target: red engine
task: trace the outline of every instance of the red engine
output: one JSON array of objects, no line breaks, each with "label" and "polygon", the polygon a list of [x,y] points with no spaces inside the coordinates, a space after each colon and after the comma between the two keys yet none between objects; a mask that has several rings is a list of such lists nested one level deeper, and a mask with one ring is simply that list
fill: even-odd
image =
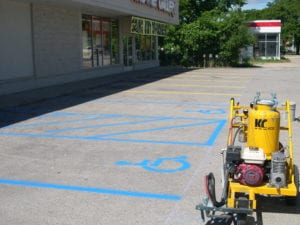
[{"label": "red engine", "polygon": [[254,186],[258,186],[262,184],[264,177],[264,168],[258,165],[254,164],[244,164],[244,163],[238,165],[236,175],[237,175],[236,179],[237,178],[241,184],[245,185]]}]

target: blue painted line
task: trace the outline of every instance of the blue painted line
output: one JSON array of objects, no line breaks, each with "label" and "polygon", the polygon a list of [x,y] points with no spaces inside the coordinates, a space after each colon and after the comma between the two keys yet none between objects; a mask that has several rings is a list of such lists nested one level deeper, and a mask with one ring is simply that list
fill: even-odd
[{"label": "blue painted line", "polygon": [[98,138],[100,138],[112,136],[116,136],[132,134],[139,133],[144,133],[156,131],[168,130],[181,128],[188,127],[200,126],[204,125],[213,124],[217,122],[215,121],[208,121],[210,122],[205,122],[197,123],[187,124],[172,126],[168,126],[155,128],[147,129],[137,130],[121,132],[108,134],[105,134],[97,136],[93,136],[93,137]]},{"label": "blue painted line", "polygon": [[186,102],[166,101],[148,101],[128,100],[118,100],[110,99],[112,100],[106,99],[102,99],[92,100],[89,98],[69,96],[65,96],[67,97],[61,97],[47,100],[46,103],[52,103],[57,104],[58,102],[62,102],[70,100],[79,101],[77,100],[86,101],[85,99],[86,99],[90,102],[110,103],[137,104],[148,104],[167,105],[173,105],[177,104],[186,105],[193,105],[212,106],[229,106],[226,104],[212,104],[193,102]]},{"label": "blue painted line", "polygon": [[[81,116],[79,115],[85,116],[89,115],[92,116],[96,116],[100,114],[87,114],[67,112],[59,111],[55,111],[51,113],[50,114],[48,110],[38,109],[31,109],[27,107],[9,107],[11,108],[2,109],[0,110],[0,114],[7,113],[14,114],[18,113],[24,115],[11,115],[14,119],[23,120],[21,119],[26,119],[28,114],[31,116],[37,115],[34,119],[46,118],[49,117],[72,116]],[[227,105],[225,104],[211,104],[191,102],[186,103],[182,102],[170,101],[171,102],[159,101],[143,101],[127,100],[129,101],[123,100],[106,100],[102,99],[100,100],[95,100],[90,102],[109,103],[114,103],[118,104],[122,103],[129,104],[142,104],[165,105],[176,105],[181,104],[179,105],[194,106],[219,107],[227,107]],[[52,102],[52,101],[57,104],[58,101],[64,102],[68,99],[77,99],[70,96],[69,97],[61,98],[57,98],[50,100],[44,102]],[[10,122],[10,120],[5,119],[5,121]],[[41,115],[41,114],[45,114],[46,115]]]},{"label": "blue painted line", "polygon": [[39,134],[27,133],[23,133],[5,132],[0,132],[0,135],[7,136],[11,136],[28,137],[44,138],[57,139],[65,139],[82,140],[86,140],[97,141],[106,140],[103,138],[95,138],[91,136],[85,136],[65,135],[61,135],[43,134]]},{"label": "blue painted line", "polygon": [[114,115],[107,116],[103,115],[102,116],[92,117],[85,118],[83,119],[65,120],[49,122],[31,123],[29,124],[13,125],[5,127],[7,128],[20,128],[33,127],[47,125],[67,124],[72,123],[78,123],[87,121],[104,120],[104,119],[117,118],[120,116],[118,115],[114,116]]},{"label": "blue painted line", "polygon": [[[46,111],[36,110],[14,110],[9,109],[5,110],[0,110],[0,116],[2,113],[2,116],[1,121],[9,123],[24,120],[28,120],[26,119],[31,118],[31,120],[39,120],[47,118],[51,118],[73,116],[83,116],[87,117],[87,115],[86,114],[78,113],[66,112],[58,111],[50,113],[44,112]],[[19,127],[23,125],[9,125],[11,126],[7,126],[7,128]],[[99,116],[99,114],[87,114],[90,116]],[[45,113],[47,114],[43,115],[38,116],[39,114],[43,114]]]},{"label": "blue painted line", "polygon": [[149,118],[158,118],[162,116],[144,116],[136,115],[118,114],[110,114],[92,113],[85,113],[71,112],[57,111],[44,115],[43,115],[38,118],[43,118],[45,115],[45,117],[49,116],[60,117],[74,116],[85,117],[98,116],[109,117],[113,116],[116,117],[132,117]]},{"label": "blue painted line", "polygon": [[173,141],[153,140],[133,139],[112,138],[106,138],[83,136],[67,136],[59,135],[61,136],[55,135],[38,134],[20,133],[16,133],[0,132],[0,135],[7,136],[31,137],[41,138],[60,139],[67,139],[80,140],[101,141],[115,141],[119,142],[136,143],[143,143],[158,144],[175,145],[196,146],[209,146],[211,145],[207,142],[202,143],[200,142],[193,142]]},{"label": "blue painted line", "polygon": [[108,103],[114,103],[136,104],[146,104],[163,105],[176,105],[181,104],[179,105],[200,106],[217,107],[223,106],[227,107],[229,105],[225,104],[209,104],[203,103],[189,102],[185,102],[167,101],[169,102],[161,101],[145,101],[123,100],[106,100],[100,99],[102,100],[95,100],[91,102]]},{"label": "blue painted line", "polygon": [[[39,118],[48,117],[53,116],[51,117],[60,116],[70,116],[75,113],[70,112],[58,111],[54,111],[49,113],[49,110],[42,110],[32,109],[20,107],[14,107],[10,108],[2,109],[1,108],[0,113],[9,113],[9,115],[11,115],[15,116],[15,114],[21,114],[25,115],[36,116],[35,118]],[[76,113],[76,115],[80,115],[80,113]],[[44,114],[46,115],[41,115]]]},{"label": "blue painted line", "polygon": [[220,120],[218,125],[211,136],[210,137],[206,144],[209,146],[211,146],[215,143],[214,142],[221,131],[227,122],[226,120]]},{"label": "blue painted line", "polygon": [[53,184],[37,182],[24,181],[16,180],[0,179],[0,184],[11,185],[22,186],[38,188],[53,189],[72,191],[87,192],[91,193],[104,194],[115,195],[133,197],[142,198],[153,199],[164,200],[177,201],[181,200],[181,197],[176,195],[160,194],[150,193],[140,192],[136,192],[121,190],[114,190],[110,189],[96,188],[77,186],[62,185],[58,184]]},{"label": "blue painted line", "polygon": [[199,109],[195,110],[185,110],[185,112],[193,112],[209,115],[213,115],[226,114],[226,111],[222,109],[207,109],[201,110],[203,109]]},{"label": "blue painted line", "polygon": [[[69,112],[59,111],[55,111],[57,112],[47,113],[49,114],[39,116],[34,118],[34,119],[38,118],[37,119],[47,118],[60,117],[77,116],[86,116],[86,114],[80,113]],[[97,116],[100,114],[87,114],[90,116]]]},{"label": "blue painted line", "polygon": [[[92,116],[97,116],[95,117],[89,117],[92,115],[88,114],[84,114],[86,115],[79,115],[83,117],[83,119],[78,119],[73,121],[78,122],[93,120],[101,120],[105,119],[120,118],[125,118],[135,119],[139,118],[146,119],[159,119],[163,117],[159,116],[161,117],[153,116],[138,116],[134,115],[118,114],[96,114]],[[43,125],[42,123],[41,125]]]},{"label": "blue painted line", "polygon": [[[52,117],[57,118],[61,117],[76,116],[81,117],[81,118],[69,120],[64,120],[62,119],[59,121],[46,122],[28,123],[29,124],[12,125],[5,128],[16,128],[31,127],[47,125],[51,125],[72,123],[88,121],[115,118],[132,118],[136,119],[140,118],[145,119],[159,119],[163,117],[161,116],[146,116],[122,114],[90,114],[82,113],[66,112],[62,112],[58,111],[52,113],[32,118],[33,120],[37,120]],[[210,119],[188,117],[190,118],[182,117],[168,117],[168,118],[176,120],[212,120]]]},{"label": "blue painted line", "polygon": [[[156,128],[151,129],[139,130],[123,132],[108,134],[97,136],[92,136],[58,135],[54,135],[50,133],[46,134],[23,133],[11,132],[0,132],[0,135],[7,136],[33,137],[41,138],[62,139],[86,140],[99,141],[112,141],[125,142],[140,143],[163,144],[177,145],[196,146],[211,146],[214,142],[225,124],[226,124],[226,120],[205,120],[205,122],[189,124]],[[158,131],[172,129],[187,127],[192,127],[197,126],[208,125],[210,124],[217,124],[216,128],[212,134],[206,142],[195,142],[175,141],[153,140],[136,139],[116,138],[110,136],[117,136],[138,133]]]},{"label": "blue painted line", "polygon": [[120,142],[137,143],[141,143],[158,144],[175,145],[195,146],[201,147],[202,146],[211,146],[206,143],[208,142],[203,143],[199,142],[191,142],[175,141],[171,141],[153,140],[135,139],[131,139],[113,138],[100,138],[94,140],[100,140],[115,141]]},{"label": "blue painted line", "polygon": [[53,130],[49,130],[46,132],[53,133],[66,132],[71,131],[75,131],[87,129],[93,129],[97,128],[110,127],[126,125],[130,125],[146,123],[155,122],[160,121],[169,120],[172,118],[168,117],[163,117],[154,119],[146,120],[142,120],[126,122],[117,123],[105,124],[90,126],[85,126],[72,128],[60,129]]}]

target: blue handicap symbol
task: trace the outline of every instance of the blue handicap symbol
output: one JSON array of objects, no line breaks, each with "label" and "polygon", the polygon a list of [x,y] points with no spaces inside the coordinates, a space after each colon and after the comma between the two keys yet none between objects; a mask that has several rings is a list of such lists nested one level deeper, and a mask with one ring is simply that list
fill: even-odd
[{"label": "blue handicap symbol", "polygon": [[[186,156],[178,156],[180,157],[170,158],[159,158],[152,163],[151,160],[147,159],[144,160],[140,162],[136,163],[129,162],[125,161],[120,161],[116,162],[116,165],[123,166],[139,166],[146,170],[151,172],[164,173],[173,173],[183,171],[189,169],[191,165],[190,164],[190,163],[186,161],[188,157]],[[166,161],[171,161],[175,162],[179,164],[179,167],[172,169],[165,169],[159,168],[164,162],[168,162]]]}]

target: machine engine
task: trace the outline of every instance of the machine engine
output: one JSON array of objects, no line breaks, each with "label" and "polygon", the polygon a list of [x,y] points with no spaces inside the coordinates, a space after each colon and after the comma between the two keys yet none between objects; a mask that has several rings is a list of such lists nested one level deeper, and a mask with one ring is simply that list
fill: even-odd
[{"label": "machine engine", "polygon": [[272,100],[261,100],[258,95],[254,100],[250,108],[250,112],[244,110],[244,118],[246,121],[236,135],[247,144],[244,147],[232,145],[227,147],[226,154],[226,168],[231,178],[235,181],[241,184],[251,186],[259,186],[266,182],[268,182],[270,186],[280,188],[286,186],[286,157],[284,151],[279,147],[280,113],[276,110],[277,102],[275,95]]},{"label": "machine engine", "polygon": [[264,182],[269,182],[270,186],[280,188],[286,186],[286,157],[284,152],[274,152],[271,160],[266,160],[265,155],[262,149],[258,148],[246,148],[242,150],[240,146],[228,146],[226,153],[226,166],[230,174],[230,177],[244,185],[253,186],[260,186]]},{"label": "machine engine", "polygon": [[241,164],[237,167],[237,177],[240,183],[245,185],[254,186],[258,186],[262,184],[264,176],[264,168],[260,166],[253,164],[243,164],[245,163]]},{"label": "machine engine", "polygon": [[266,176],[267,170],[265,166],[265,155],[262,149],[258,148],[245,148],[242,150],[240,146],[228,146],[226,153],[226,164],[229,169],[232,178],[237,181],[244,185],[257,186],[261,185],[264,180]]}]

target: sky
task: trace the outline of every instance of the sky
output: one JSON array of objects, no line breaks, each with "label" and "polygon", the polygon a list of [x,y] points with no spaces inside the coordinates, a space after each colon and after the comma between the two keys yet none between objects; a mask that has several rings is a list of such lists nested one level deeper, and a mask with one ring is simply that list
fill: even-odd
[{"label": "sky", "polygon": [[248,0],[248,4],[247,4],[242,8],[246,10],[249,9],[261,9],[265,8],[268,2],[272,2],[272,0]]}]

